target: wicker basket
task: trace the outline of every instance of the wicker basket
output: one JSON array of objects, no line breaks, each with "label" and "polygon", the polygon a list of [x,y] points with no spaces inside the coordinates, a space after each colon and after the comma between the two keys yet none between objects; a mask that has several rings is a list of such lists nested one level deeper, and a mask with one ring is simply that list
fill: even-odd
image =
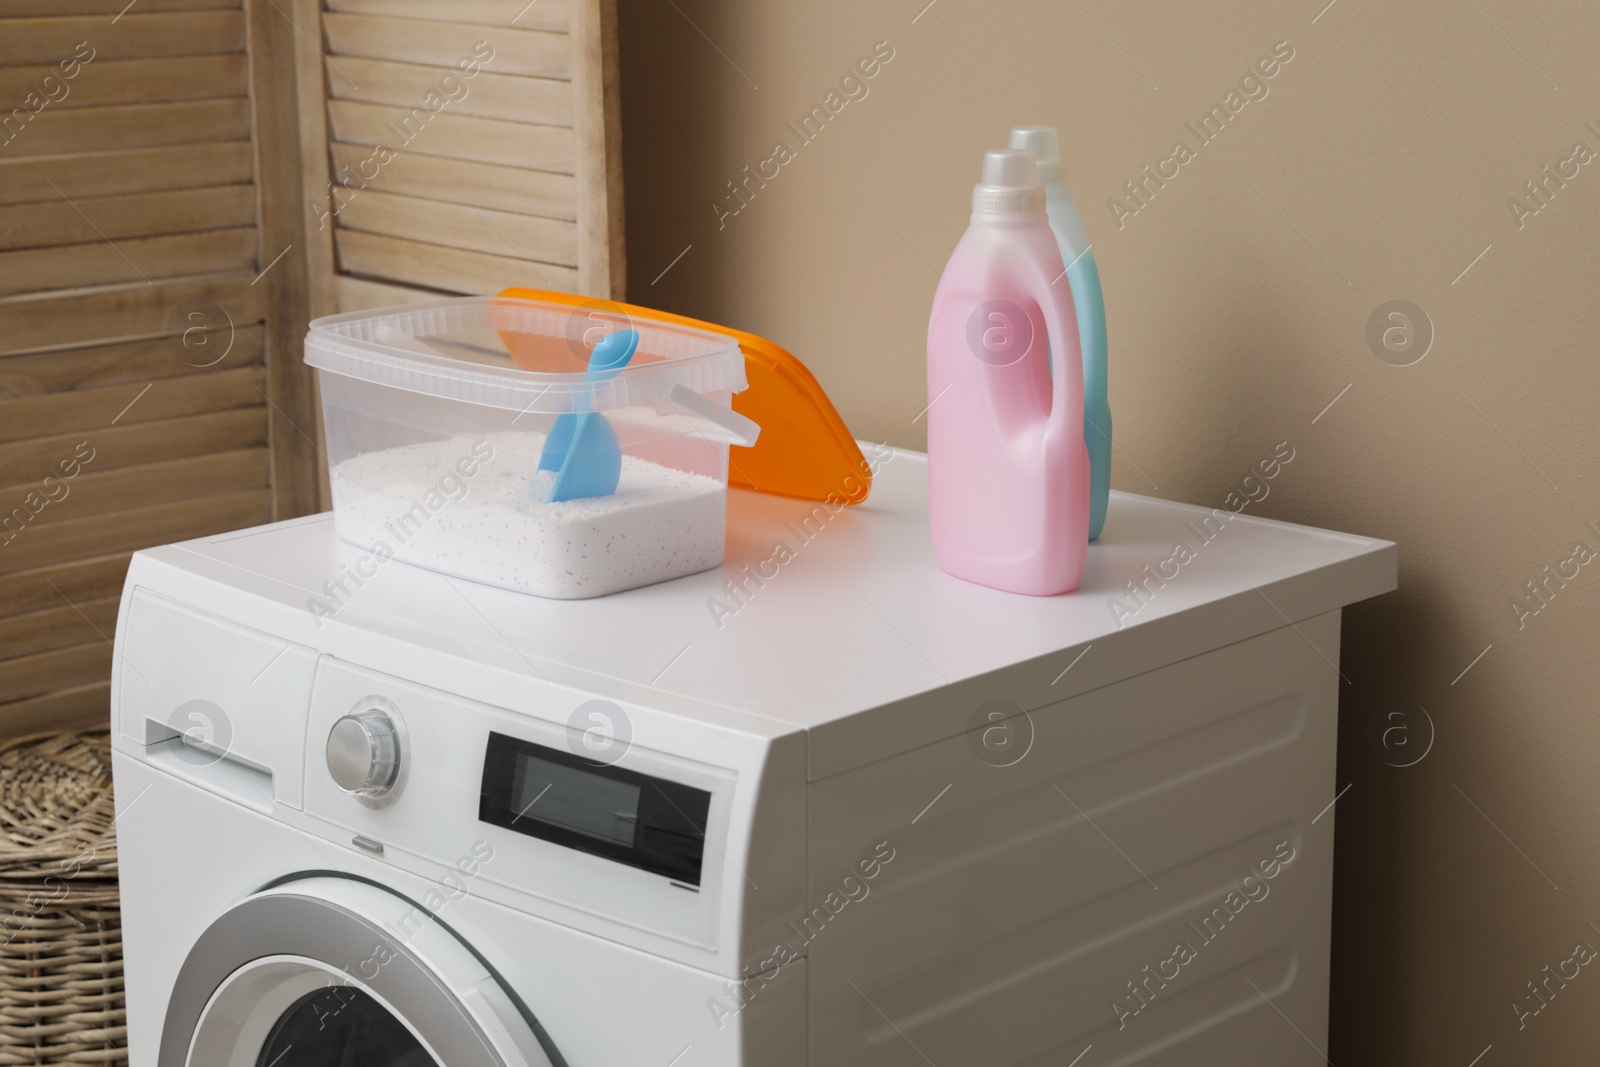
[{"label": "wicker basket", "polygon": [[119,916],[113,798],[108,737],[102,734],[36,736],[0,745],[0,1065],[117,1064],[127,1063],[121,927]]}]

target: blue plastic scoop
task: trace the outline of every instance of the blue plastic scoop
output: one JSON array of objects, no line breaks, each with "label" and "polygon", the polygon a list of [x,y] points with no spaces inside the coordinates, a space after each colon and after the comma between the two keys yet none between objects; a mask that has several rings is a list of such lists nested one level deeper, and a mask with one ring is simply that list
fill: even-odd
[{"label": "blue plastic scoop", "polygon": [[[621,452],[615,432],[605,417],[598,412],[582,411],[558,414],[545,441],[537,469],[556,471],[556,477],[548,500],[554,502],[609,495],[615,492],[620,478]],[[638,331],[625,329],[608,335],[594,346],[587,369],[587,378],[592,384],[616,375],[631,360],[639,341]]]}]

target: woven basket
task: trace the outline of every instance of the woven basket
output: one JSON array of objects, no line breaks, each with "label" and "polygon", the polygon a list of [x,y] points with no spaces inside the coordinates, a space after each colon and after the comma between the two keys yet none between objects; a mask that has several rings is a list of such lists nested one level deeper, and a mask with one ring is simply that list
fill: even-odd
[{"label": "woven basket", "polygon": [[111,771],[107,734],[32,736],[0,746],[0,1065],[119,1064],[127,1063],[125,1006]]}]

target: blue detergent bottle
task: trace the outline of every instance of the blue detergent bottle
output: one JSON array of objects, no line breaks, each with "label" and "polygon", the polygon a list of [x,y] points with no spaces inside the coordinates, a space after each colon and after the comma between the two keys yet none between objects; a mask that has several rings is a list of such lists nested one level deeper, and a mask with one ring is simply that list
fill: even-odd
[{"label": "blue detergent bottle", "polygon": [[1010,148],[1032,151],[1037,163],[1038,176],[1046,192],[1046,211],[1066,268],[1079,328],[1084,380],[1084,432],[1091,463],[1091,484],[1089,541],[1098,539],[1106,517],[1110,485],[1112,446],[1112,420],[1107,397],[1107,346],[1105,314],[1098,270],[1081,215],[1069,193],[1055,126],[1019,126],[1011,129]]}]

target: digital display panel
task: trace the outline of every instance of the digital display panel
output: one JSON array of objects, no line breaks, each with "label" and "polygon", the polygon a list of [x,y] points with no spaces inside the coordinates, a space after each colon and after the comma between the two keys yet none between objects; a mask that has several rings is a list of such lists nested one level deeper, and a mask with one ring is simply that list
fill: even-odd
[{"label": "digital display panel", "polygon": [[480,821],[654,873],[690,887],[700,886],[710,792],[616,766],[596,763],[581,756],[498,733],[489,734],[480,795]]},{"label": "digital display panel", "polygon": [[634,840],[641,792],[641,786],[565,766],[523,752],[516,756],[513,792],[519,818],[532,818],[617,843],[631,846]]}]

